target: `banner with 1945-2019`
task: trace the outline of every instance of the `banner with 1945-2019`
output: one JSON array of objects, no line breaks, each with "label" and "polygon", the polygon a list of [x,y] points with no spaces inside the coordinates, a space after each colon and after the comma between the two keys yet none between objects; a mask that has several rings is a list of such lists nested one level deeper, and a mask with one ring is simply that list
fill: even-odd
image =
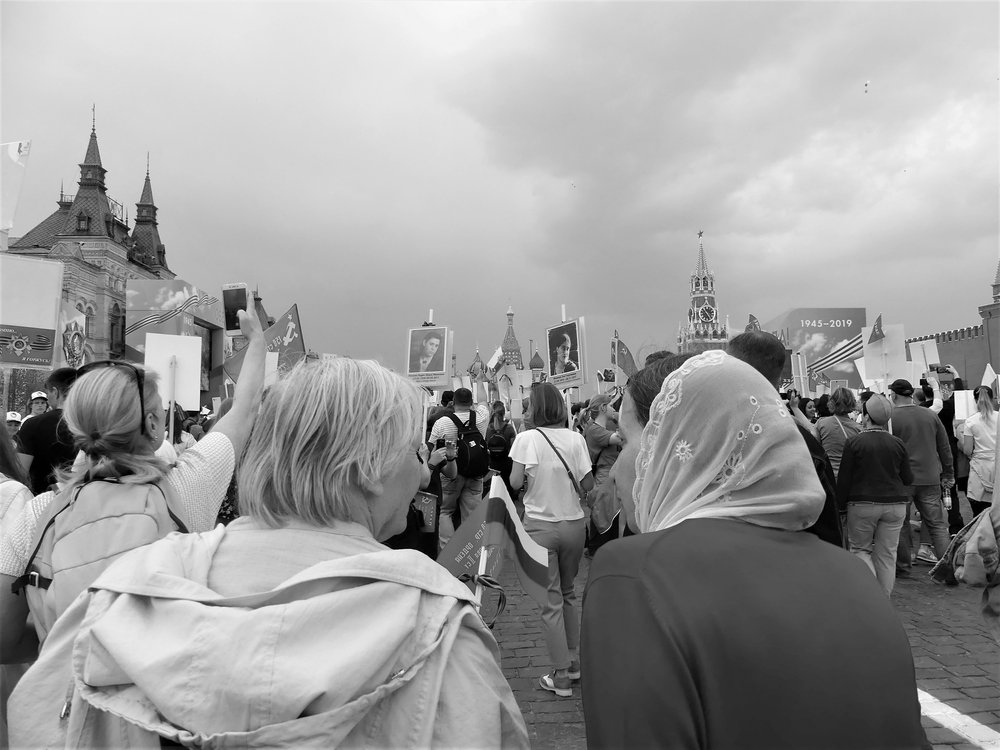
[{"label": "banner with 1945-2019", "polygon": [[847,380],[851,388],[860,388],[862,383],[853,361],[863,356],[862,328],[867,325],[867,312],[865,308],[795,308],[760,325],[762,329],[777,336],[793,354],[801,354],[804,358],[807,371],[818,374],[828,380]]}]

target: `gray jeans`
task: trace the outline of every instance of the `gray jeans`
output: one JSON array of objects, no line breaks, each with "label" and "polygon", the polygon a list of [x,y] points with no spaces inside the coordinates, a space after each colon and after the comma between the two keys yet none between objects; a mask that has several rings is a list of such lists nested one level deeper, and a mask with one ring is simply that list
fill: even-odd
[{"label": "gray jeans", "polygon": [[548,550],[548,597],[541,613],[544,635],[554,669],[566,669],[578,656],[580,637],[580,614],[576,605],[575,580],[584,550],[586,528],[584,519],[569,521],[543,521],[526,516],[524,520],[525,529],[533,540]]},{"label": "gray jeans", "polygon": [[[915,485],[911,489],[913,501],[921,516],[921,522],[929,532],[935,555],[939,558],[945,553],[950,541],[948,526],[942,499],[942,491],[940,485]],[[908,503],[904,525],[901,532],[897,553],[897,568],[910,568],[912,563],[911,549],[913,544],[909,526],[910,512]]]},{"label": "gray jeans", "polygon": [[905,517],[908,503],[849,502],[847,513],[847,535],[849,551],[862,559],[873,572],[886,595],[890,595],[894,587],[896,551]]}]

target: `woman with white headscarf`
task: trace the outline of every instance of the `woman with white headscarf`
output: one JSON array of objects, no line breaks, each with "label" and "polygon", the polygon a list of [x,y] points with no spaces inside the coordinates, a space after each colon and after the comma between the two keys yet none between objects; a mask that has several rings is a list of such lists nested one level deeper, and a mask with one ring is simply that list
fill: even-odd
[{"label": "woman with white headscarf", "polygon": [[609,544],[594,560],[585,596],[582,649],[584,711],[589,747],[893,748],[926,746],[908,637],[869,570],[852,555],[801,531],[817,520],[825,497],[795,424],[774,388],[750,366],[717,350],[693,358],[665,378],[653,401],[642,403],[642,372],[625,394],[619,427],[625,443],[614,476],[628,513],[632,504],[639,535]]}]

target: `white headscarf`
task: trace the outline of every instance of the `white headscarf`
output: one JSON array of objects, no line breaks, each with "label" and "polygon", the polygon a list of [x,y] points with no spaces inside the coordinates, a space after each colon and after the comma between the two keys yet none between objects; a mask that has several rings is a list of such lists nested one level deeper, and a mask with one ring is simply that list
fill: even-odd
[{"label": "white headscarf", "polygon": [[806,446],[790,414],[772,385],[751,366],[720,351],[710,351],[691,359],[666,378],[650,409],[650,419],[642,434],[639,454],[636,460],[635,517],[642,533],[664,529],[691,518],[734,518],[761,526],[800,531],[817,521],[826,496],[817,477]]}]

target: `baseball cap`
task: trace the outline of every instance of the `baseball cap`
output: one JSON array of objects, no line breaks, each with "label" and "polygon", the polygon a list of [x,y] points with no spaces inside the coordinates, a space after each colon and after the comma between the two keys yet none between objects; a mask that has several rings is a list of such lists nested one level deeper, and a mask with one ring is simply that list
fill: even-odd
[{"label": "baseball cap", "polygon": [[910,396],[914,393],[914,389],[910,382],[904,379],[898,379],[889,384],[889,390],[890,390],[898,395],[906,397]]},{"label": "baseball cap", "polygon": [[20,423],[22,420],[21,414],[15,411],[9,411],[6,415],[6,421],[9,422],[15,421]]},{"label": "baseball cap", "polygon": [[31,394],[29,401],[31,401],[40,398],[47,400],[47,393],[43,391],[36,391]]},{"label": "baseball cap", "polygon": [[863,408],[866,413],[873,424],[883,426],[887,424],[891,416],[892,406],[888,399],[880,394],[875,394],[868,399]]}]

